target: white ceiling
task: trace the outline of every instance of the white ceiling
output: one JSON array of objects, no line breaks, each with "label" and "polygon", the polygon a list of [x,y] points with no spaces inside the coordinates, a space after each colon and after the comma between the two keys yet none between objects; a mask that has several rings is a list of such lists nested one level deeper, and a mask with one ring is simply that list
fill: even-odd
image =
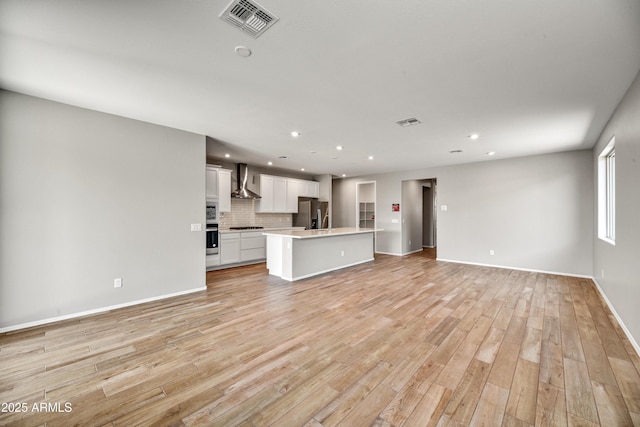
[{"label": "white ceiling", "polygon": [[[586,148],[591,147],[640,68],[640,0],[402,0],[330,0],[316,1],[258,0],[260,4],[281,19],[256,40],[217,17],[231,0],[0,0],[0,86],[6,89],[202,134],[216,141],[208,145],[209,154],[217,158],[229,152],[232,160],[261,165],[273,160],[274,166],[316,174],[357,175]],[[416,116],[423,124],[402,129],[395,121]],[[250,48],[254,54],[244,59],[233,52],[238,44]],[[288,133],[295,129],[303,134],[294,140]],[[467,137],[474,131],[481,135],[476,142]]]}]

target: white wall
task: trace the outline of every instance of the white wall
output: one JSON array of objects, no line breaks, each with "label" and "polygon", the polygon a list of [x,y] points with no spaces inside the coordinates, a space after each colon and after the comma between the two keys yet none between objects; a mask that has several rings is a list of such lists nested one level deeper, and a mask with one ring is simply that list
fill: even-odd
[{"label": "white wall", "polygon": [[359,203],[376,203],[375,192],[375,183],[371,182],[373,183],[361,184],[358,188],[358,199]]},{"label": "white wall", "polygon": [[[378,206],[377,227],[385,229],[377,234],[377,251],[402,255],[401,223],[391,223],[391,219],[398,219],[399,215],[391,212],[391,203],[401,203],[402,181],[438,178],[438,258],[459,261],[588,276],[592,275],[593,227],[593,172],[591,150],[586,150],[511,159],[497,160],[443,167],[334,180],[335,219],[342,219],[338,226],[353,226],[352,203],[347,203],[355,188],[355,182],[375,180]],[[441,205],[447,205],[447,212],[440,211]],[[494,256],[489,255],[490,248],[496,252]],[[401,210],[409,208],[401,204]]]},{"label": "white wall", "polygon": [[[616,165],[616,241],[614,246],[597,238],[597,228],[593,230],[594,242],[593,275],[636,342],[640,342],[640,311],[637,306],[640,299],[640,274],[638,268],[640,256],[640,78],[639,74],[621,102],[599,139],[593,153],[592,165],[594,172],[593,189],[597,192],[597,158],[604,147],[615,135]],[[597,202],[591,210],[597,215]]]},{"label": "white wall", "polygon": [[[156,297],[205,287],[205,233],[190,231],[190,223],[204,223],[205,189],[205,137],[198,135],[0,90],[0,330],[17,326]],[[113,279],[123,277],[123,288],[113,289]]]}]

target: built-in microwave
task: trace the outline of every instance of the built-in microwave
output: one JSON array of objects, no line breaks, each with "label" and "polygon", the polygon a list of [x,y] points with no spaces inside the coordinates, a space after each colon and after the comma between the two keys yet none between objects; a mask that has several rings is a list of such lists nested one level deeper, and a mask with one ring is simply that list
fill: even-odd
[{"label": "built-in microwave", "polygon": [[214,201],[210,201],[208,200],[206,204],[206,221],[208,224],[211,223],[216,223],[218,220],[218,203]]}]

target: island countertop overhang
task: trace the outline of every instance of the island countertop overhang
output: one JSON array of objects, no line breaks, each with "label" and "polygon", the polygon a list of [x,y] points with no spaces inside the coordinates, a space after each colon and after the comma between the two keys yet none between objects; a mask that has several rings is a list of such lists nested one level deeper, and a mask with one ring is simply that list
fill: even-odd
[{"label": "island countertop overhang", "polygon": [[350,227],[340,227],[342,228],[322,229],[300,230],[277,231],[269,232],[268,231],[261,233],[266,236],[273,236],[288,237],[296,239],[300,239],[319,238],[354,234],[371,233],[379,231],[382,231],[382,229]]}]

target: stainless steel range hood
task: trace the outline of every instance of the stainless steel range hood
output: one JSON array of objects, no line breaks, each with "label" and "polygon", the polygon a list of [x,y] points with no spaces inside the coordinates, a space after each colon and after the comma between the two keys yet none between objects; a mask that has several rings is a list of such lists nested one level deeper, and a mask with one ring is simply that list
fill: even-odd
[{"label": "stainless steel range hood", "polygon": [[247,164],[241,163],[236,164],[237,184],[237,189],[231,193],[231,197],[243,199],[257,199],[261,198],[261,196],[251,191],[247,188],[248,172],[248,168]]}]

